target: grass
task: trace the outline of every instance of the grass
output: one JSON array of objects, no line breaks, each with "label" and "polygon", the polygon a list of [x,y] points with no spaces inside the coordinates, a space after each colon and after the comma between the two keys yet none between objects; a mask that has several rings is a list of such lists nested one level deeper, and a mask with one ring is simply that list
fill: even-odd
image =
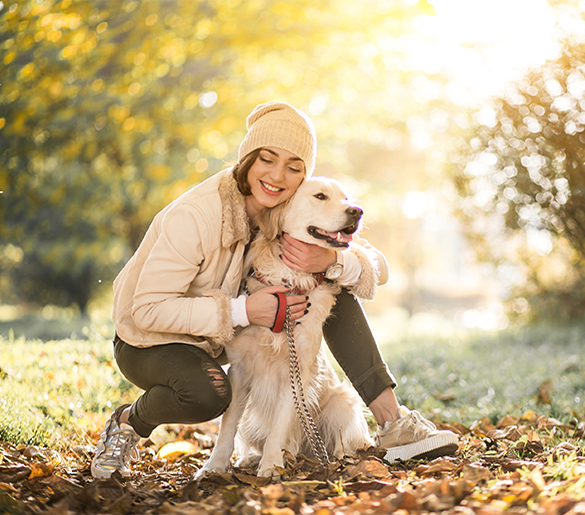
[{"label": "grass", "polygon": [[[466,331],[453,327],[448,330],[407,331],[398,337],[387,336],[383,341],[382,351],[399,384],[396,393],[402,402],[423,412],[434,414],[438,419],[458,422],[468,425],[486,416],[494,423],[506,414],[518,416],[530,410],[542,415],[553,417],[565,423],[585,415],[585,322],[561,326],[541,325],[509,329],[497,332]],[[538,395],[541,389],[549,389],[550,404],[546,395]]]},{"label": "grass", "polygon": [[[574,418],[582,418],[585,411],[585,322],[566,326],[537,326],[492,333],[466,331],[449,324],[395,324],[391,317],[375,317],[372,323],[385,357],[399,384],[397,393],[401,402],[438,420],[459,422],[468,425],[486,416],[494,422],[506,414],[519,416],[529,410],[567,422]],[[21,444],[61,447],[67,445],[88,443],[100,429],[114,407],[137,397],[140,391],[124,379],[113,362],[111,338],[113,331],[110,323],[98,323],[57,313],[48,318],[46,313],[7,320],[5,316],[0,325],[0,440]],[[552,382],[551,404],[539,404],[538,389],[546,381]],[[43,335],[43,326],[50,331],[49,337]]]},{"label": "grass", "polygon": [[138,390],[122,377],[113,361],[110,327],[90,324],[81,328],[82,338],[73,337],[44,341],[37,338],[15,337],[12,328],[0,335],[0,440],[20,444],[58,447],[88,443],[88,435],[95,435],[115,405],[137,396]]}]

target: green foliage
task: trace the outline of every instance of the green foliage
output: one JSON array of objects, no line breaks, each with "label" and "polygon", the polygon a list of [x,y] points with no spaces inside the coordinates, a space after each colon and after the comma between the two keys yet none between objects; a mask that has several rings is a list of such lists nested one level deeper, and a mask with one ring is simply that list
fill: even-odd
[{"label": "green foliage", "polygon": [[518,297],[525,297],[531,304],[533,319],[550,317],[566,319],[580,316],[585,306],[584,283],[585,273],[585,44],[566,40],[561,55],[528,73],[475,115],[467,142],[468,146],[454,177],[462,201],[459,207],[470,237],[485,258],[503,266],[500,271],[506,274],[506,263],[512,263],[528,281],[513,293]]},{"label": "green foliage", "polygon": [[[27,0],[6,3],[0,13],[0,58],[4,64],[0,94],[0,258],[6,264],[0,287],[5,302],[9,291],[30,302],[77,303],[82,310],[100,278],[107,283],[139,243],[150,220],[159,209],[235,157],[235,151],[245,131],[245,117],[257,103],[275,99],[286,100],[311,113],[316,120],[324,153],[344,173],[362,173],[362,163],[351,164],[342,145],[355,139],[358,148],[371,142],[383,151],[389,138],[405,131],[406,117],[425,112],[425,104],[406,86],[413,74],[400,71],[404,56],[396,42],[408,32],[414,16],[433,13],[427,1],[401,3],[337,1],[239,1],[191,0],[185,1]],[[32,285],[45,278],[42,295],[35,299]],[[373,179],[373,185],[388,178],[384,175]]]}]

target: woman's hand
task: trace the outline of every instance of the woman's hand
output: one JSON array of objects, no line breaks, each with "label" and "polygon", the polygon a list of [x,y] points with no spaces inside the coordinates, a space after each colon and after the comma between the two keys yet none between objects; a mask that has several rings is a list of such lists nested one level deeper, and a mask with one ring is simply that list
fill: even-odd
[{"label": "woman's hand", "polygon": [[281,237],[282,259],[287,266],[295,270],[307,273],[319,273],[323,272],[332,264],[336,262],[336,255],[334,250],[321,247],[318,245],[305,243],[292,237],[285,232]]},{"label": "woman's hand", "polygon": [[[274,324],[276,317],[278,306],[278,300],[274,293],[286,293],[290,290],[284,286],[273,286],[262,289],[246,298],[246,309],[249,322],[256,325],[263,326],[271,328]],[[308,309],[308,297],[305,295],[292,295],[286,297],[287,301],[287,306],[289,306],[291,315],[291,320],[296,320],[305,315]]]}]

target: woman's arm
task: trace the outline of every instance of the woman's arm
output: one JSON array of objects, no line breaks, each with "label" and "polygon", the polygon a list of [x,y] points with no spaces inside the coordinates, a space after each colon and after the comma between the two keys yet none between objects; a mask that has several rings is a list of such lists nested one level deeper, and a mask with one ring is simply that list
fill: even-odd
[{"label": "woman's arm", "polygon": [[[388,279],[388,262],[382,253],[373,247],[365,240],[361,238],[354,238],[348,249],[343,251],[344,261],[344,272],[337,282],[342,285],[350,288],[354,294],[365,300],[369,300],[374,297],[377,286],[386,283]],[[291,268],[308,273],[317,273],[324,272],[328,266],[336,261],[335,250],[310,244],[295,239],[285,233],[281,238],[283,262]]]},{"label": "woman's arm", "polygon": [[[144,264],[135,290],[132,316],[137,326],[143,330],[153,332],[163,332],[218,337],[226,323],[225,317],[230,317],[230,311],[221,298],[209,296],[187,297],[186,294],[198,273],[210,247],[209,228],[205,218],[191,207],[180,206],[164,215],[160,223],[159,235]],[[209,284],[209,289],[219,288],[222,280],[219,276],[215,284]]]}]

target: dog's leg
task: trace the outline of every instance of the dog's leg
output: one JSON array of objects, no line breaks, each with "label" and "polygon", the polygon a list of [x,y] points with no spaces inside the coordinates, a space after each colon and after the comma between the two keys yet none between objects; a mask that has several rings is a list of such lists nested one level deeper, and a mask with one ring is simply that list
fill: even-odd
[{"label": "dog's leg", "polygon": [[[271,421],[273,425],[269,429],[268,436],[266,440],[257,474],[260,477],[272,477],[276,479],[280,477],[275,467],[284,467],[284,459],[283,450],[287,442],[291,426],[294,422],[295,412],[291,393],[285,389],[281,394],[282,401],[279,405],[279,409]],[[284,387],[289,387],[286,383]]]},{"label": "dog's leg", "polygon": [[325,440],[329,453],[339,459],[346,455],[355,455],[357,450],[366,449],[374,443],[370,437],[368,428],[362,408],[362,404],[357,392],[346,383],[340,383],[335,372],[323,353],[319,356],[322,361],[321,372],[321,378],[323,390],[320,409],[321,411],[318,422],[319,428]]},{"label": "dog's leg", "polygon": [[232,401],[222,417],[218,438],[209,460],[205,464],[197,473],[196,478],[197,479],[210,472],[225,472],[229,469],[230,460],[234,450],[234,441],[239,422],[245,410],[248,398],[248,389],[243,379],[244,371],[240,371],[237,366],[232,365],[228,373],[232,389]]}]

